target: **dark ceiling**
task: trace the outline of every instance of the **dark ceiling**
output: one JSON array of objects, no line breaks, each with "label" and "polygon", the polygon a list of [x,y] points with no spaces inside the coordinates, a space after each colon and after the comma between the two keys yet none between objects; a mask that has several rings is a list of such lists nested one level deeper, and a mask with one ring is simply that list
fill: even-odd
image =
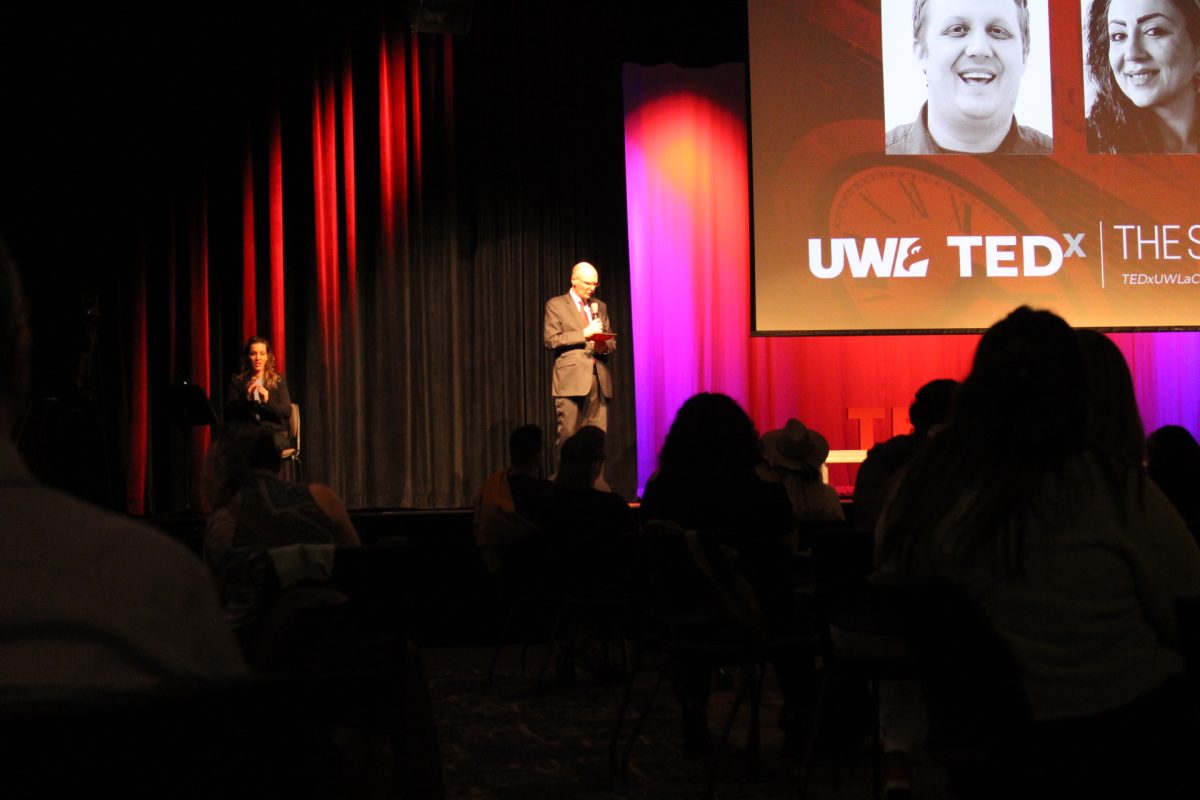
[{"label": "dark ceiling", "polygon": [[[220,125],[260,97],[259,83],[290,69],[304,69],[323,48],[339,46],[362,30],[373,30],[381,18],[411,20],[417,0],[399,3],[306,1],[246,3],[218,1],[167,6],[149,14],[101,4],[67,9],[55,5],[9,4],[0,13],[0,227],[14,240],[31,230],[61,231],[67,227],[105,229],[146,171],[160,171],[166,155],[193,148],[206,139],[208,126]],[[625,0],[603,3],[576,2],[563,6],[564,0],[479,0],[493,17],[508,8],[527,17],[541,6],[556,13],[589,6],[617,16],[614,28],[622,31],[622,41],[612,43],[613,62],[674,63],[695,67],[745,59],[745,1]],[[475,12],[473,26],[485,24],[488,15]]]}]

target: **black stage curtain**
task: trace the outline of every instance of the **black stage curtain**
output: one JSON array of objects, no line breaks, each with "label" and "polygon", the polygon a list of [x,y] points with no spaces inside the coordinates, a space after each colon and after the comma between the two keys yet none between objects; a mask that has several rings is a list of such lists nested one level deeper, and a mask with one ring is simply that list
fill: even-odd
[{"label": "black stage curtain", "polygon": [[[403,14],[373,5],[335,12],[308,5],[219,20],[224,4],[200,12],[169,46],[126,20],[92,20],[101,41],[81,44],[95,28],[80,23],[63,49],[65,62],[39,72],[38,83],[21,91],[20,106],[40,115],[17,142],[5,141],[6,162],[18,167],[5,195],[4,221],[28,276],[42,353],[63,363],[58,375],[40,382],[37,393],[81,368],[102,371],[89,401],[103,431],[95,452],[70,458],[98,465],[111,478],[103,489],[78,488],[104,503],[149,515],[198,503],[199,465],[207,433],[184,433],[167,422],[166,386],[184,378],[204,384],[219,412],[245,336],[248,306],[262,333],[282,330],[289,386],[302,408],[304,457],[309,479],[330,484],[352,507],[458,507],[469,505],[484,476],[507,461],[507,432],[523,422],[538,422],[553,443],[550,356],[541,343],[542,303],[567,289],[569,268],[579,259],[594,262],[622,346],[613,363],[616,393],[610,414],[608,477],[614,489],[631,497],[636,486],[621,86],[622,5],[545,2],[476,2],[468,34],[412,33]],[[405,150],[389,163],[405,166],[404,206],[388,215],[379,181],[387,157],[381,132],[383,80],[405,81]],[[272,283],[272,165],[281,167],[283,288]],[[104,142],[74,148],[61,131],[85,111]],[[324,241],[314,208],[332,168],[337,178]],[[55,425],[50,420],[22,431],[25,452],[43,450]],[[48,219],[67,192],[89,207],[79,220]],[[103,317],[74,322],[79,297],[97,299]],[[22,208],[19,187],[36,185],[45,202]],[[77,366],[78,340],[103,354]],[[71,110],[45,105],[75,92]],[[282,319],[270,303],[277,290],[284,297]],[[60,131],[52,143],[39,142],[38,130]],[[66,185],[78,169],[86,170],[86,184]]]}]

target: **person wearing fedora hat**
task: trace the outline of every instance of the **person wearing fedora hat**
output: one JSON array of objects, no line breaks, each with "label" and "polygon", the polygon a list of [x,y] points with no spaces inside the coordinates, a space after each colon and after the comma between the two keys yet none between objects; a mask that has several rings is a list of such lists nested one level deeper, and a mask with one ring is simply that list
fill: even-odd
[{"label": "person wearing fedora hat", "polygon": [[783,428],[767,432],[762,438],[764,453],[770,464],[770,477],[782,483],[786,489],[797,523],[801,525],[844,521],[845,517],[836,490],[823,481],[821,468],[828,456],[829,446],[824,436],[792,417]]}]

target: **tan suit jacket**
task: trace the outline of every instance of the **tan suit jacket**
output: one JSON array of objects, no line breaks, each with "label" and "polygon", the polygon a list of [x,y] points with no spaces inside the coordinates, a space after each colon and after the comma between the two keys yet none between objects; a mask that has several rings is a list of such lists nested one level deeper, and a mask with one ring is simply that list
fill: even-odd
[{"label": "tan suit jacket", "polygon": [[[593,342],[586,341],[583,334],[584,324],[583,319],[569,292],[551,299],[545,304],[544,325],[544,343],[546,348],[553,351],[555,356],[552,381],[552,394],[556,397],[583,397],[591,390],[591,378],[594,368],[602,394],[607,398],[612,398],[611,374],[606,362],[608,355],[596,354]],[[606,332],[611,330],[605,302],[593,298],[589,303],[597,303],[597,314]],[[608,342],[610,354],[615,347],[615,339]]]}]

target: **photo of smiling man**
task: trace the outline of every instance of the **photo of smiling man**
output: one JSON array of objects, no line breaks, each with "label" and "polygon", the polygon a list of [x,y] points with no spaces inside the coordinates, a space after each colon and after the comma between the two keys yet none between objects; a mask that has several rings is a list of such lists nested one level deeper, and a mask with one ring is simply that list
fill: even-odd
[{"label": "photo of smiling man", "polygon": [[[881,14],[884,36],[886,154],[1046,154],[1052,152],[1051,126],[1052,114],[1048,45],[1048,5],[1046,0],[883,0]],[[911,11],[911,39],[907,37],[906,11]],[[1018,124],[1018,115],[1028,124]]]}]

